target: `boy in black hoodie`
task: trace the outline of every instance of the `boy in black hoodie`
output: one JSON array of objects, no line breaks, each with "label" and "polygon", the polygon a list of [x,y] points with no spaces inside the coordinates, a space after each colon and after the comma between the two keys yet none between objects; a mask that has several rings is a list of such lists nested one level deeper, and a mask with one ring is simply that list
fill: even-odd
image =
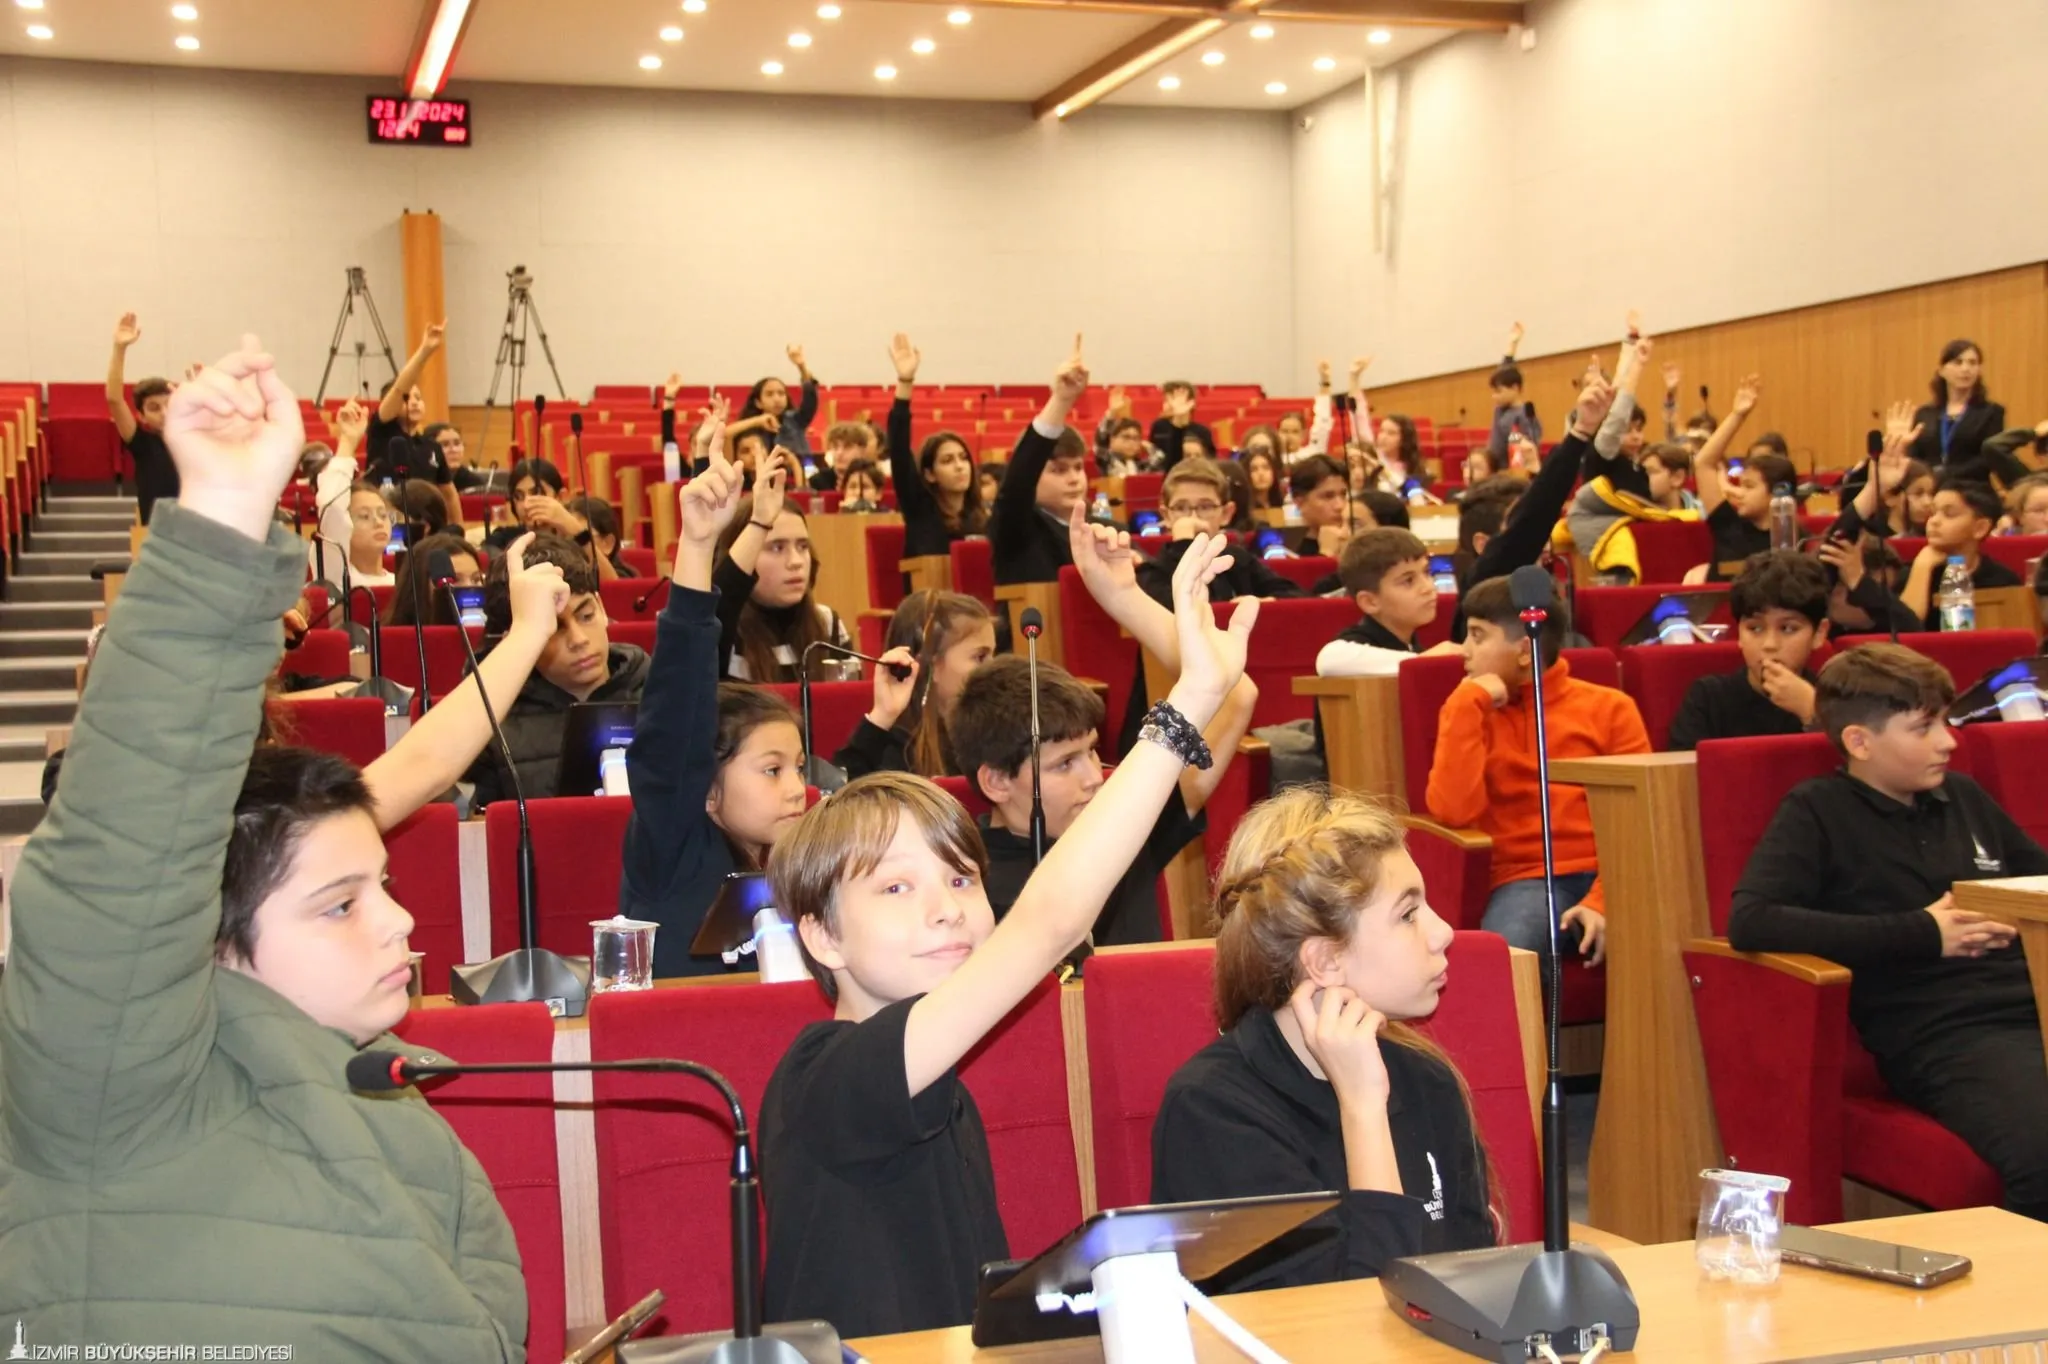
[{"label": "boy in black hoodie", "polygon": [[1057,581],[1060,567],[1072,562],[1067,540],[1067,521],[1075,509],[1085,507],[1088,494],[1088,443],[1067,426],[1066,418],[1088,387],[1089,374],[1082,356],[1082,337],[1077,332],[1074,350],[1056,375],[1048,402],[1014,446],[989,522],[994,578],[998,584]]}]

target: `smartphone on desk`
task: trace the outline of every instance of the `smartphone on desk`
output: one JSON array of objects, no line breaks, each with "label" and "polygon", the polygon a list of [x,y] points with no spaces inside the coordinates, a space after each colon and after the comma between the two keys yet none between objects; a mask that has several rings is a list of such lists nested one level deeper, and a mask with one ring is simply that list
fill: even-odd
[{"label": "smartphone on desk", "polygon": [[1973,1267],[1969,1258],[1950,1253],[1920,1249],[1787,1224],[1780,1234],[1780,1253],[1785,1262],[1924,1289],[1943,1284],[1968,1274]]}]

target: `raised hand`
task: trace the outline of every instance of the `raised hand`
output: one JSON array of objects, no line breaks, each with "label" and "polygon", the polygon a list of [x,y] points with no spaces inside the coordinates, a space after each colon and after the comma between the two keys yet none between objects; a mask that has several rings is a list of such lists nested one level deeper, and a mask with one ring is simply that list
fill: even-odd
[{"label": "raised hand", "polygon": [[1517,352],[1525,334],[1524,324],[1516,320],[1510,327],[1506,349],[1506,354],[1513,357]]},{"label": "raised hand", "polygon": [[445,319],[427,327],[421,345],[423,350],[430,354],[441,349],[445,341],[447,323]]},{"label": "raised hand", "polygon": [[1121,386],[1111,387],[1108,395],[1107,414],[1111,417],[1119,419],[1131,418],[1133,410],[1132,403],[1125,388]]},{"label": "raised hand", "polygon": [[682,377],[679,372],[672,371],[667,377],[663,384],[663,390],[665,401],[672,403],[682,384]]},{"label": "raised hand", "polygon": [[790,343],[786,348],[787,357],[800,373],[808,373],[804,349],[801,343]]},{"label": "raised hand", "polygon": [[1288,1005],[1308,1051],[1336,1093],[1340,1106],[1367,1104],[1385,1105],[1390,1095],[1390,1082],[1377,1038],[1387,1019],[1344,985],[1320,988],[1311,980],[1304,980],[1291,995]]},{"label": "raised hand", "polygon": [[278,497],[295,473],[304,441],[304,427],[296,397],[276,374],[274,358],[261,350],[259,338],[245,334],[240,347],[170,394],[163,432],[182,482],[180,505],[261,541],[269,531]]},{"label": "raised hand", "polygon": [[142,334],[135,312],[128,312],[123,314],[117,322],[113,337],[113,344],[118,348],[125,350],[139,340]]},{"label": "raised hand", "polygon": [[[1173,689],[1176,707],[1198,728],[1205,725],[1244,673],[1250,636],[1261,606],[1257,598],[1238,599],[1227,629],[1217,627],[1207,585],[1232,563],[1225,536],[1196,535],[1174,573],[1172,589],[1176,627],[1181,657],[1181,670]],[[1190,712],[1189,704],[1201,710],[1200,715]]]},{"label": "raised hand", "polygon": [[[708,468],[685,484],[679,493],[679,529],[681,542],[698,547],[708,554],[720,534],[733,519],[743,492],[743,478],[738,468],[720,455],[715,455]],[[679,544],[676,576],[681,581],[683,556]],[[708,558],[706,568],[708,586]]]},{"label": "raised hand", "polygon": [[1326,388],[1332,384],[1332,363],[1327,359],[1319,359],[1317,365],[1319,386]]},{"label": "raised hand", "polygon": [[1067,404],[1069,408],[1084,395],[1090,380],[1090,375],[1083,356],[1083,335],[1077,331],[1071,354],[1055,374],[1053,384],[1054,396]]},{"label": "raised hand", "polygon": [[1753,373],[1744,377],[1738,384],[1732,406],[1737,415],[1746,416],[1753,410],[1760,398],[1764,386],[1760,375]]},{"label": "raised hand", "polygon": [[693,455],[700,459],[708,456],[715,462],[723,458],[727,418],[730,408],[729,401],[721,395],[713,394],[707,406],[699,410],[699,424],[692,438]]},{"label": "raised hand", "polygon": [[1666,362],[1662,368],[1662,375],[1668,396],[1674,394],[1680,385],[1682,377],[1682,372],[1678,364],[1674,362]]},{"label": "raised hand", "polygon": [[1896,401],[1889,406],[1885,419],[1883,456],[1899,455],[1902,459],[1921,433],[1921,427],[1914,422],[1915,409],[1912,401]]},{"label": "raised hand", "polygon": [[913,345],[906,333],[896,333],[890,345],[890,356],[900,384],[914,384],[921,362],[921,352]]},{"label": "raised hand", "polygon": [[1177,392],[1164,398],[1164,414],[1177,425],[1182,424],[1191,419],[1195,404],[1192,395]]},{"label": "raised hand", "polygon": [[1373,361],[1374,356],[1367,355],[1360,357],[1354,357],[1350,364],[1349,373],[1352,387],[1357,387],[1359,381]]},{"label": "raised hand", "polygon": [[1068,526],[1071,557],[1089,594],[1107,609],[1112,600],[1139,590],[1135,577],[1136,557],[1128,533],[1109,526],[1095,524],[1086,520],[1085,507],[1078,505],[1071,512]]},{"label": "raised hand", "polygon": [[[873,706],[866,719],[880,729],[891,730],[905,712],[918,690],[919,667],[914,653],[907,647],[899,646],[888,650],[880,656],[882,666],[876,667],[873,682]],[[910,670],[900,681],[888,664],[905,665]]]},{"label": "raised hand", "polygon": [[550,637],[556,629],[559,616],[567,608],[571,594],[560,567],[549,562],[527,566],[524,555],[534,542],[534,533],[528,532],[514,541],[505,552],[508,575],[507,590],[511,608],[512,631],[531,630]]},{"label": "raised hand", "polygon": [[368,413],[358,400],[352,397],[336,410],[330,421],[331,428],[344,443],[360,444],[366,432],[368,423]]},{"label": "raised hand", "polygon": [[1631,341],[1642,336],[1642,324],[1639,310],[1632,308],[1627,311],[1626,318],[1626,335]]},{"label": "raised hand", "polygon": [[1592,439],[1611,408],[1615,397],[1614,387],[1600,372],[1597,362],[1589,369],[1579,392],[1572,425],[1575,432],[1588,440]]},{"label": "raised hand", "polygon": [[789,479],[788,465],[779,459],[770,463],[766,477],[758,477],[754,489],[754,498],[751,516],[752,522],[764,530],[772,527],[783,510]]}]

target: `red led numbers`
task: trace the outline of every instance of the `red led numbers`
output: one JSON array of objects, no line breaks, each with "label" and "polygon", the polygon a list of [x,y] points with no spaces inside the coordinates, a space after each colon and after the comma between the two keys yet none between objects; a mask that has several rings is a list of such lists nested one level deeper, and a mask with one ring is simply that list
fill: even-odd
[{"label": "red led numbers", "polygon": [[370,96],[367,102],[368,133],[370,142],[397,145],[442,146],[467,146],[473,141],[469,102],[465,100],[413,100],[400,97]]}]

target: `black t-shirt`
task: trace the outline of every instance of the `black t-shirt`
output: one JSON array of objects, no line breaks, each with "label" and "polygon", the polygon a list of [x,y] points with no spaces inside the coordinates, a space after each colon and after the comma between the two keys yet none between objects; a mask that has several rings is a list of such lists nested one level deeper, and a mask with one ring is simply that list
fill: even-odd
[{"label": "black t-shirt", "polygon": [[916,1095],[909,1094],[904,1055],[906,1021],[919,996],[893,1003],[862,1023],[836,1021],[811,1024],[798,1035],[770,1078],[761,1106],[761,1155],[768,1228],[764,1296],[769,1321],[824,1319],[847,1337],[959,1326],[972,1319],[980,1265],[1009,1258],[985,1131],[972,1096],[951,1071]]},{"label": "black t-shirt", "polygon": [[[439,445],[419,435],[406,433],[399,422],[373,417],[369,424],[364,450],[368,463],[364,477],[373,484],[387,478],[401,484],[409,479],[421,479],[434,484],[449,484],[453,479]],[[393,441],[404,441],[403,450],[394,450]]]},{"label": "black t-shirt", "polygon": [[[1714,564],[1739,563],[1753,555],[1771,550],[1772,540],[1770,528],[1753,525],[1742,518],[1731,503],[1724,500],[1706,519],[1714,539]],[[1710,578],[1718,578],[1718,570],[1709,574]]]},{"label": "black t-shirt", "polygon": [[[1697,679],[1691,684],[1671,725],[1666,747],[1670,751],[1692,751],[1704,740],[1725,738],[1799,734],[1806,729],[1798,717],[1774,704],[1750,683],[1746,668]],[[1809,683],[1815,681],[1811,672],[1801,674]]]},{"label": "black t-shirt", "polygon": [[180,489],[179,474],[160,430],[144,426],[138,422],[133,435],[125,444],[134,465],[138,502],[146,509],[159,499],[178,497]]},{"label": "black t-shirt", "polygon": [[[1157,878],[1180,850],[1202,835],[1206,828],[1206,815],[1189,813],[1178,790],[1167,800],[1146,841],[1100,911],[1092,933],[1095,947],[1162,941],[1162,933],[1156,887]],[[978,821],[989,858],[988,897],[998,921],[1014,906],[1033,870],[1030,839],[1012,834],[983,815]]]}]

